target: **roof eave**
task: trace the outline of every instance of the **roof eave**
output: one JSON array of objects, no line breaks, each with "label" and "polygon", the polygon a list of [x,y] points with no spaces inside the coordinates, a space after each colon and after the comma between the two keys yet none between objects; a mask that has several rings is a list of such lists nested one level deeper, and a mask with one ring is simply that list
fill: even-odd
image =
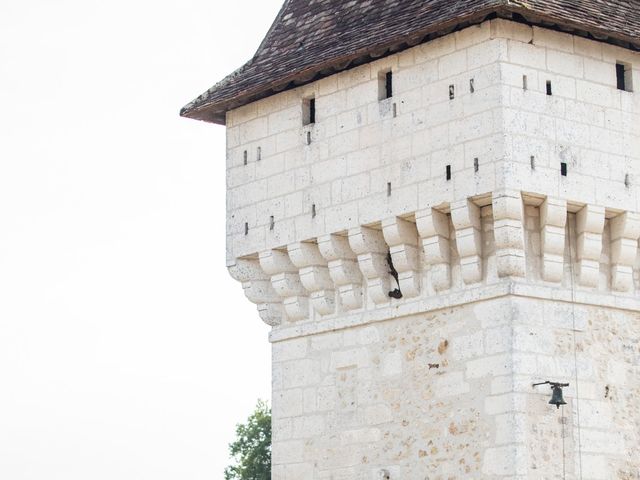
[{"label": "roof eave", "polygon": [[181,109],[180,115],[184,117],[221,125],[226,125],[226,112],[289,89],[297,87],[374,60],[403,50],[466,27],[480,23],[493,16],[523,22],[533,26],[552,28],[628,48],[640,49],[640,39],[593,27],[528,10],[513,3],[485,9],[466,16],[435,24],[408,35],[398,37],[392,40],[366,47],[349,54],[338,57],[302,70],[296,71],[268,85],[239,92],[231,98],[217,101],[202,95]]}]

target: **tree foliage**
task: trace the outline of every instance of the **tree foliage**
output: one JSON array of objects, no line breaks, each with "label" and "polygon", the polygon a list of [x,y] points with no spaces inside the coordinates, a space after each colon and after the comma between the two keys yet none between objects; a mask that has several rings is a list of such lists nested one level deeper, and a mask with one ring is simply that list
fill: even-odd
[{"label": "tree foliage", "polygon": [[236,440],[229,445],[229,451],[236,464],[226,468],[224,474],[225,480],[271,480],[271,411],[266,402],[259,400],[254,411],[244,424],[237,424],[236,429]]}]

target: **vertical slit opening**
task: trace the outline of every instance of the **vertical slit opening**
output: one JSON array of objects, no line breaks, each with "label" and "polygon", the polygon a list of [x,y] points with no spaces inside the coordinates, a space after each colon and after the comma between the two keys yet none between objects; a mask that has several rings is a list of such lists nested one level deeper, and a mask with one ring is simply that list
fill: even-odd
[{"label": "vertical slit opening", "polygon": [[381,101],[393,97],[393,74],[391,70],[379,72],[378,83],[378,99]]},{"label": "vertical slit opening", "polygon": [[262,158],[262,152],[261,147],[257,147],[257,161],[260,161]]},{"label": "vertical slit opening", "polygon": [[628,188],[631,186],[631,182],[630,175],[627,173],[626,172],[624,183],[625,183],[625,187]]},{"label": "vertical slit opening", "polygon": [[316,210],[316,204],[312,204],[311,210],[311,214],[312,218],[315,218],[317,213]]},{"label": "vertical slit opening", "polygon": [[243,164],[246,165],[248,164],[248,151],[246,150],[244,150],[243,155]]},{"label": "vertical slit opening", "polygon": [[476,174],[479,170],[479,160],[478,158],[474,158],[474,171]]},{"label": "vertical slit opening", "polygon": [[528,79],[527,75],[523,75],[522,80],[522,85],[524,91],[528,90]]},{"label": "vertical slit opening", "polygon": [[535,170],[536,166],[536,161],[535,156],[531,156],[530,159],[530,163],[532,171],[533,170]]},{"label": "vertical slit opening", "polygon": [[563,176],[567,176],[568,171],[567,168],[567,163],[565,162],[561,162],[561,175]]},{"label": "vertical slit opening", "polygon": [[451,165],[446,165],[446,179],[447,181],[451,180]]},{"label": "vertical slit opening", "polygon": [[387,185],[387,195],[388,197],[391,196],[392,189],[391,182],[388,182]]},{"label": "vertical slit opening", "polygon": [[616,70],[617,88],[620,90],[630,92],[632,91],[632,68],[630,64],[622,62],[616,62]]},{"label": "vertical slit opening", "polygon": [[306,144],[309,145],[311,144],[311,132],[306,132]]},{"label": "vertical slit opening", "polygon": [[546,95],[550,96],[553,94],[552,91],[552,84],[550,80],[546,81]]},{"label": "vertical slit opening", "polygon": [[455,98],[455,87],[454,85],[450,85],[449,88],[449,99],[452,100]]},{"label": "vertical slit opening", "polygon": [[249,231],[249,227],[248,222],[245,222],[244,225],[244,235],[248,235]]},{"label": "vertical slit opening", "polygon": [[303,125],[313,125],[316,121],[316,102],[315,97],[311,97],[303,100]]},{"label": "vertical slit opening", "polygon": [[274,216],[270,216],[270,230],[274,230],[275,223]]},{"label": "vertical slit opening", "polygon": [[471,78],[469,83],[470,87],[470,93],[474,93],[475,91],[475,82],[473,78]]}]

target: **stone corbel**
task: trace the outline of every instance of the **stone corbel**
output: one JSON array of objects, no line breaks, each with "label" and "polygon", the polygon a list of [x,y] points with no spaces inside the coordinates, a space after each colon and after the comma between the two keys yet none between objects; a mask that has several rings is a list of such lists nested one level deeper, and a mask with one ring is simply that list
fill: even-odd
[{"label": "stone corbel", "polygon": [[599,280],[600,262],[600,258],[602,251],[602,236],[605,220],[605,212],[604,208],[592,205],[585,205],[576,215],[576,233],[577,237],[576,248],[578,283],[583,286],[592,287],[597,287]]},{"label": "stone corbel", "polygon": [[616,291],[626,292],[632,289],[633,285],[633,266],[637,257],[638,247],[638,240],[640,236],[640,214],[629,212],[625,212],[610,220],[612,279],[612,289]]},{"label": "stone corbel", "polygon": [[360,272],[355,253],[350,249],[348,237],[335,234],[330,234],[318,238],[318,247],[321,254],[328,263],[329,274],[337,290],[340,300],[343,310],[352,310],[362,307],[362,276]]},{"label": "stone corbel", "polygon": [[493,208],[494,231],[497,271],[499,277],[513,276],[518,277],[524,277],[526,273],[523,221],[524,217],[522,197],[520,191],[493,192],[492,204]]},{"label": "stone corbel", "polygon": [[335,310],[335,292],[326,261],[321,254],[317,244],[310,242],[298,242],[288,246],[289,257],[294,265],[299,268],[299,274],[302,284],[309,293],[313,308],[321,315],[332,314]]},{"label": "stone corbel", "polygon": [[546,281],[558,283],[562,281],[564,268],[565,236],[565,231],[567,216],[567,205],[566,200],[549,197],[548,196],[540,207],[540,232],[542,259],[542,278]]},{"label": "stone corbel", "polygon": [[460,257],[461,271],[462,278],[465,284],[469,284],[478,282],[482,280],[482,240],[481,227],[480,208],[470,200],[462,200],[451,205],[451,215],[453,224],[455,231],[457,250]]},{"label": "stone corbel", "polygon": [[382,231],[368,227],[360,227],[349,230],[349,242],[352,250],[356,253],[360,269],[367,282],[368,291],[370,297],[375,304],[379,304],[389,302],[390,280],[390,269],[387,261],[388,247],[384,239]]},{"label": "stone corbel", "polygon": [[450,288],[451,284],[450,228],[448,215],[432,208],[416,212],[416,225],[420,236],[422,240],[422,245],[425,263],[430,266],[430,273],[431,283],[435,291],[439,292]]},{"label": "stone corbel", "polygon": [[258,259],[236,259],[234,264],[228,266],[228,271],[233,278],[241,283],[246,297],[253,303],[257,305],[258,311],[261,318],[265,323],[271,326],[281,325],[283,313],[281,300],[271,285],[270,277],[262,270]]},{"label": "stone corbel", "polygon": [[283,306],[289,320],[294,321],[303,319],[308,317],[309,313],[309,306],[307,293],[301,282],[297,267],[292,263],[286,251],[278,250],[267,250],[259,254],[260,264],[262,268],[270,277],[272,285],[275,291],[283,300]]},{"label": "stone corbel", "polygon": [[417,296],[420,292],[420,283],[418,237],[416,225],[412,222],[397,217],[393,217],[382,222],[383,232],[384,239],[389,246],[389,250],[392,258],[393,265],[398,274],[398,285],[403,296],[408,298]]}]

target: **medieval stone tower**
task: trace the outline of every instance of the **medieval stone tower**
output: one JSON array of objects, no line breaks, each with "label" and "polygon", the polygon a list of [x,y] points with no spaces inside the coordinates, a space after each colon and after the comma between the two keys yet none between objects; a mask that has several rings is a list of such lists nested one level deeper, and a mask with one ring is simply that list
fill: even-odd
[{"label": "medieval stone tower", "polygon": [[[279,480],[403,480],[493,478],[528,479],[640,479],[640,468],[640,93],[640,2],[624,0],[287,0],[253,59],[182,110],[184,116],[227,126],[227,261],[230,274],[239,281],[264,322],[273,326],[273,478]],[[546,380],[565,383],[563,408],[549,405],[550,385],[531,386]]]}]

